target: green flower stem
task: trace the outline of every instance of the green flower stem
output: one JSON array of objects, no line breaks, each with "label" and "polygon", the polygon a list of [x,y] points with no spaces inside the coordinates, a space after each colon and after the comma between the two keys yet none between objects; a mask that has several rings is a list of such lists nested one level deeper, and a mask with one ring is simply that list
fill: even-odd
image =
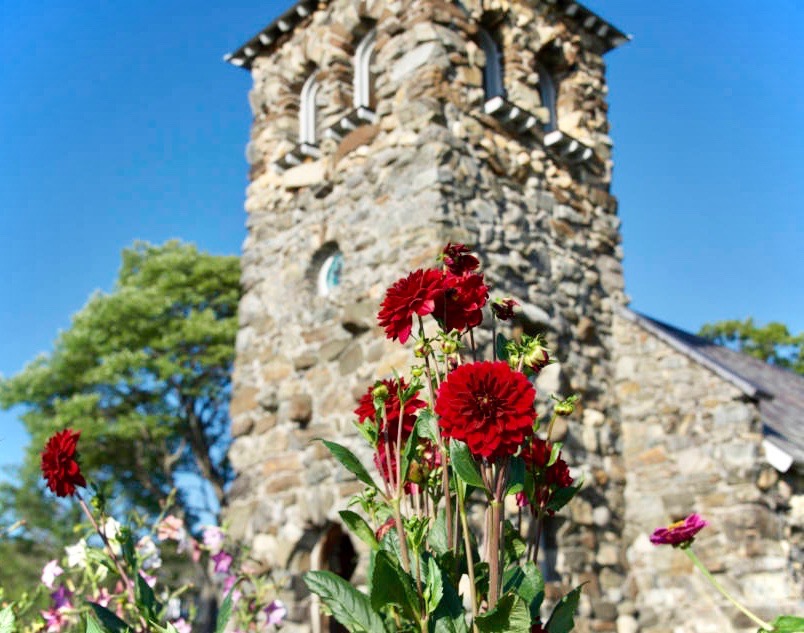
[{"label": "green flower stem", "polygon": [[689,546],[681,548],[692,562],[707,579],[729,602],[761,628],[767,631],[773,631],[774,627],[757,616],[740,603],[728,593],[724,587],[718,582],[698,558]]},{"label": "green flower stem", "polygon": [[466,509],[462,483],[457,482],[458,507],[462,528],[470,590],[470,597],[472,616],[473,630],[477,633],[476,616],[477,618],[477,601],[473,559],[472,554],[470,533],[466,513]]},{"label": "green flower stem", "polygon": [[403,568],[406,572],[410,573],[410,562],[409,558],[406,533],[405,532],[400,509],[400,501],[399,497],[394,497],[391,502],[394,513],[395,524],[400,541],[400,546]]},{"label": "green flower stem", "polygon": [[[133,582],[126,573],[121,563],[115,554],[110,542],[90,511],[86,503],[78,491],[76,491],[75,496],[78,500],[80,506],[104,544],[105,547],[124,583],[132,606],[136,606],[136,596]],[[138,613],[138,617],[145,630],[147,630],[147,624],[142,614]]]}]

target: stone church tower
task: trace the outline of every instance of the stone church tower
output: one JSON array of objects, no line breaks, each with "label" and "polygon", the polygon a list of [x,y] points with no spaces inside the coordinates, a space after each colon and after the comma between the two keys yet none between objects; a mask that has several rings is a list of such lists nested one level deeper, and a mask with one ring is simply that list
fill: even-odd
[{"label": "stone church tower", "polygon": [[[411,350],[385,341],[374,317],[386,287],[412,268],[430,265],[446,241],[467,243],[479,256],[494,296],[514,296],[523,307],[518,329],[545,333],[560,362],[546,370],[538,387],[542,402],[554,393],[580,393],[583,405],[562,431],[570,464],[584,465],[587,488],[552,527],[546,549],[558,553],[549,572],[554,580],[575,584],[587,581],[579,631],[612,631],[626,590],[625,557],[621,541],[625,474],[620,455],[618,412],[614,398],[612,339],[615,308],[625,303],[616,200],[609,193],[612,166],[603,55],[628,39],[619,30],[578,3],[567,0],[302,0],[226,59],[250,71],[255,82],[249,98],[255,119],[247,154],[251,169],[247,200],[248,232],[242,260],[244,286],[231,409],[233,442],[229,456],[237,474],[226,513],[235,535],[249,542],[265,565],[292,569],[328,568],[347,576],[355,573],[354,546],[336,523],[345,498],[359,488],[313,438],[325,437],[358,447],[352,412],[358,398],[372,382],[407,366]],[[290,589],[294,622],[311,621],[302,583],[295,579]]]}]

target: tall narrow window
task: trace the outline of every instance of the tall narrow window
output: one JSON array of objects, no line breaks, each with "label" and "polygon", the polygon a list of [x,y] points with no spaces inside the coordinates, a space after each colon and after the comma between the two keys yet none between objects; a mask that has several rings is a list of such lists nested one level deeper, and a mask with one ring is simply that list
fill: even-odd
[{"label": "tall narrow window", "polygon": [[542,64],[537,63],[536,68],[539,79],[539,91],[542,102],[542,106],[548,110],[549,119],[545,124],[545,131],[549,132],[557,129],[557,113],[556,109],[557,95],[556,85],[552,76]]},{"label": "tall narrow window", "polygon": [[317,142],[316,135],[316,96],[318,91],[319,85],[316,79],[316,74],[314,71],[308,78],[303,85],[300,96],[299,121],[299,143],[303,146],[305,145],[316,146]]},{"label": "tall narrow window", "polygon": [[373,102],[371,70],[370,67],[374,51],[374,47],[376,39],[376,30],[372,29],[361,40],[356,49],[354,57],[354,69],[353,104],[355,109],[360,109],[373,110]]},{"label": "tall narrow window", "polygon": [[485,94],[486,100],[505,96],[505,92],[503,82],[503,74],[502,53],[499,47],[491,35],[484,29],[479,29],[479,35],[480,45],[485,54],[486,60],[483,76]]}]

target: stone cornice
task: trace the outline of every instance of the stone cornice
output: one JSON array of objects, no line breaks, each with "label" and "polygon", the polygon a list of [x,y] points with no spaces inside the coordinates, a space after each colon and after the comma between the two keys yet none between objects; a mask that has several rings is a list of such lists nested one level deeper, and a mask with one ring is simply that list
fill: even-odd
[{"label": "stone cornice", "polygon": [[[253,61],[258,55],[268,53],[303,21],[309,17],[315,10],[328,4],[330,0],[299,0],[289,9],[236,50],[223,56],[226,62],[239,67],[250,69]],[[595,13],[574,0],[534,0],[534,3],[544,3],[552,6],[558,11],[569,18],[583,29],[601,41],[606,52],[630,40],[631,36],[627,35]]]}]

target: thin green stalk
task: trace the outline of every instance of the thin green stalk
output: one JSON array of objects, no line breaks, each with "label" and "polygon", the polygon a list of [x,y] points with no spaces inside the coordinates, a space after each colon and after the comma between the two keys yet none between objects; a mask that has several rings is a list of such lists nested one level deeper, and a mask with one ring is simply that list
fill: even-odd
[{"label": "thin green stalk", "polygon": [[719,583],[701,562],[689,546],[681,548],[686,554],[693,564],[707,579],[729,602],[761,628],[767,631],[772,631],[774,627],[757,616],[740,603],[728,593],[724,587]]},{"label": "thin green stalk", "polygon": [[458,504],[458,510],[460,517],[462,528],[470,590],[470,596],[473,627],[473,631],[477,633],[476,619],[477,615],[477,601],[473,559],[472,555],[470,534],[466,514],[466,508],[464,496],[462,492],[463,488],[460,481],[457,486]]}]

